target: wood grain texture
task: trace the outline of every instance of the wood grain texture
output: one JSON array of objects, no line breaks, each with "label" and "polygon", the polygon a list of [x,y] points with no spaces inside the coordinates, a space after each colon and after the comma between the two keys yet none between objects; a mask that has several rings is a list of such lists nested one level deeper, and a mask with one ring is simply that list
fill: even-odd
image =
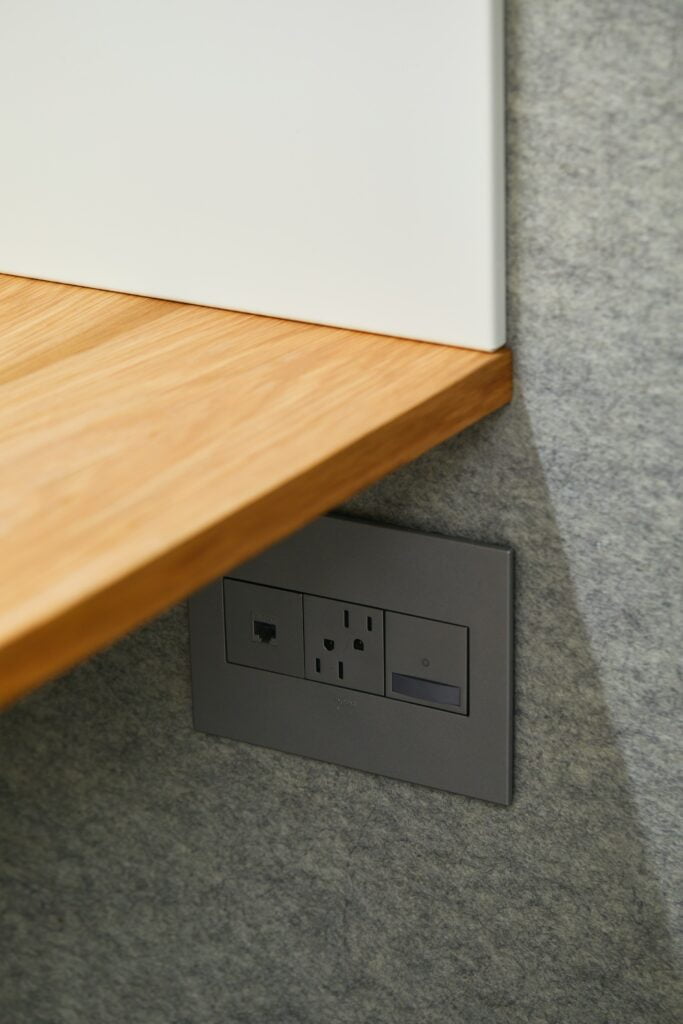
[{"label": "wood grain texture", "polygon": [[507,349],[492,354],[0,275],[0,703],[4,705],[346,498],[359,489],[508,402],[511,391],[511,359]]}]

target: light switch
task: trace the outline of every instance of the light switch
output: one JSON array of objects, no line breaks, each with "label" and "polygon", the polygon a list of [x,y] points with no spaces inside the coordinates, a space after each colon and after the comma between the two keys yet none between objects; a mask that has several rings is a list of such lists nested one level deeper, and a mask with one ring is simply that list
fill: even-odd
[{"label": "light switch", "polygon": [[468,714],[468,628],[458,625],[387,611],[385,625],[386,647],[386,696],[461,714]]}]

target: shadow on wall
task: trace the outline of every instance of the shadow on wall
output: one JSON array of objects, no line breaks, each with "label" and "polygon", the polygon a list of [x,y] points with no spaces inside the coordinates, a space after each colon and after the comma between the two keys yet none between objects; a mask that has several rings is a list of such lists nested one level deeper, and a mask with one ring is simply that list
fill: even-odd
[{"label": "shadow on wall", "polygon": [[[511,543],[518,551],[516,798],[509,810],[191,732],[184,610],[174,610],[16,707],[0,720],[2,779],[0,850],[4,917],[0,979],[0,998],[13,1024],[41,1021],[287,1022],[517,1024],[541,1021],[671,1024],[678,1020],[671,947],[662,906],[582,622],[522,400],[353,500],[345,510],[393,523],[453,534],[476,520],[476,536]],[[501,466],[500,493],[493,500],[490,472]]]},{"label": "shadow on wall", "polygon": [[[344,511],[379,521],[450,535],[511,544],[517,553],[515,801],[511,815],[498,816],[473,804],[464,809],[452,837],[451,857],[470,912],[457,924],[459,951],[477,949],[486,933],[491,960],[485,982],[491,997],[496,987],[523,1020],[520,1002],[531,1020],[676,1020],[682,1005],[676,998],[676,957],[662,899],[641,831],[627,775],[588,638],[577,607],[574,589],[520,387],[513,405],[384,480],[346,505]],[[446,927],[439,941],[453,948]]]}]

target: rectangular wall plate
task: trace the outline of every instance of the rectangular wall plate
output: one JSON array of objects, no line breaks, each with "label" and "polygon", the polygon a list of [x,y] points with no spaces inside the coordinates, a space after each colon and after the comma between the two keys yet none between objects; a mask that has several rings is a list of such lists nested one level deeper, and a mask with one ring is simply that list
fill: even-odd
[{"label": "rectangular wall plate", "polygon": [[196,729],[504,804],[510,803],[512,791],[513,630],[513,553],[509,548],[473,543],[333,516],[320,519],[193,595],[189,601],[194,721]]},{"label": "rectangular wall plate", "polygon": [[189,2],[122,0],[107,5],[85,0],[5,0],[0,35],[0,127],[0,271],[492,351],[504,343],[503,0],[193,0]]}]

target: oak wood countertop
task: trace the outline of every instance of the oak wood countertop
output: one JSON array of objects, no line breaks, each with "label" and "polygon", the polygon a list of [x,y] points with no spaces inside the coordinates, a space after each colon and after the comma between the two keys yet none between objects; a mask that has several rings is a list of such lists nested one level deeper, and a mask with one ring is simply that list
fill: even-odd
[{"label": "oak wood countertop", "polygon": [[388,472],[505,404],[511,396],[511,356],[506,348],[492,354],[122,294],[0,275],[0,705],[5,705],[240,562],[247,559]]}]

